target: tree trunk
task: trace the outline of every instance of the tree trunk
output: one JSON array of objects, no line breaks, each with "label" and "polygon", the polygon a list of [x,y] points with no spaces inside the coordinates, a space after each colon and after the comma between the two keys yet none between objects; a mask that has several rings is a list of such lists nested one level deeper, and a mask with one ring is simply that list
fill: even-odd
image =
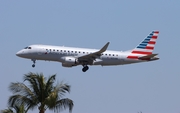
[{"label": "tree trunk", "polygon": [[45,113],[44,105],[43,107],[42,104],[39,108],[39,113]]},{"label": "tree trunk", "polygon": [[44,109],[40,109],[39,112],[40,113],[45,113],[45,110]]}]

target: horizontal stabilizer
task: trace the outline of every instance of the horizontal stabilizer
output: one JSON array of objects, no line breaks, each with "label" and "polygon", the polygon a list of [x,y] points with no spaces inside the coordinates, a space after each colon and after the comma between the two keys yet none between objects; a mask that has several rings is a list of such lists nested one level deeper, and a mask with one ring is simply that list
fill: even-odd
[{"label": "horizontal stabilizer", "polygon": [[150,59],[158,55],[159,54],[152,54],[144,56],[138,58],[138,59],[145,60]]}]

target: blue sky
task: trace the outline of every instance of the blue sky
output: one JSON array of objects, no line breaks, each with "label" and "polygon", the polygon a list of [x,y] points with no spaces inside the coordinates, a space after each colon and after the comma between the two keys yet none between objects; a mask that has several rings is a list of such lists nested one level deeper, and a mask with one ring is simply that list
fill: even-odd
[{"label": "blue sky", "polygon": [[[180,14],[179,0],[174,0],[170,1],[166,0],[135,0],[75,0],[61,0],[47,1],[49,0],[39,1],[34,0],[28,1],[17,0],[15,1],[0,0],[0,34],[1,44],[0,42],[1,52],[0,59],[1,63],[0,96],[0,109],[5,109],[7,106],[7,101],[11,93],[8,89],[9,84],[12,82],[23,81],[23,74],[30,72],[43,72],[45,76],[57,74],[57,82],[63,80],[71,85],[71,93],[65,96],[74,100],[75,105],[72,113],[136,113],[141,111],[144,113],[180,113],[180,73],[179,66],[180,66],[178,57],[180,56],[179,50]],[[101,48],[105,43],[109,41],[110,45],[108,49],[113,50],[128,50],[133,48],[149,34],[153,30],[159,30],[160,32],[155,49],[154,53],[159,53],[160,60],[153,62],[128,65],[107,67],[95,66],[90,66],[90,68],[85,74],[81,70],[81,66],[70,68],[63,68],[59,62],[37,61],[35,69],[31,67],[32,63],[30,60],[18,58],[15,53],[26,46],[33,44],[44,44],[59,45],[92,48]],[[36,108],[34,111],[29,111],[30,113],[39,112]],[[68,113],[67,109],[61,113]],[[46,111],[47,113],[51,113],[53,111]]]}]

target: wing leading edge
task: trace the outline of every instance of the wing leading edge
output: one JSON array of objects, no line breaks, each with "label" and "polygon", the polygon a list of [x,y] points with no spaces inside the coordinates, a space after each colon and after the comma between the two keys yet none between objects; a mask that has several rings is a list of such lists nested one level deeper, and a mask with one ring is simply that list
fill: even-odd
[{"label": "wing leading edge", "polygon": [[94,60],[98,57],[102,55],[100,54],[106,51],[110,42],[107,42],[99,51],[89,54],[82,56],[78,57],[79,62],[80,61],[85,60]]}]

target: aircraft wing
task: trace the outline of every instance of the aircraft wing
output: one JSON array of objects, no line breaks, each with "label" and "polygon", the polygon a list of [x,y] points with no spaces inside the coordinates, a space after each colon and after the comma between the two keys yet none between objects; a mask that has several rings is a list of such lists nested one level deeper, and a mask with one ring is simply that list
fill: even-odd
[{"label": "aircraft wing", "polygon": [[78,57],[79,62],[80,61],[87,60],[94,60],[98,57],[101,56],[101,53],[105,52],[109,44],[109,42],[107,42],[105,46],[104,44],[104,48],[103,46],[99,51],[89,54],[82,56]]}]

